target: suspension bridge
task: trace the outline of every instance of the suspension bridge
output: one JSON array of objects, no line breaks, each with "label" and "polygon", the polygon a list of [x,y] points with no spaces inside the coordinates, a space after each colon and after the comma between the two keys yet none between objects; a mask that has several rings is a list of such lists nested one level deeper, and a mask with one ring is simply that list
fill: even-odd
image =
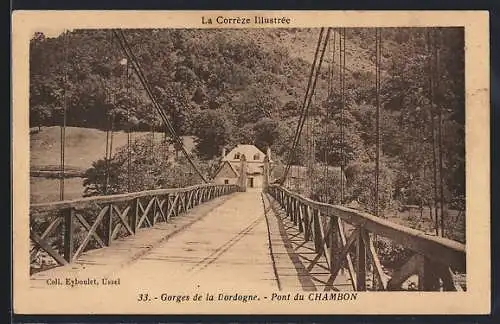
[{"label": "suspension bridge", "polygon": [[[382,217],[379,205],[378,181],[380,152],[379,114],[381,37],[378,28],[376,34],[376,81],[377,113],[376,168],[374,172],[376,190],[374,214],[346,207],[344,199],[345,180],[340,176],[341,202],[333,204],[328,197],[316,200],[306,194],[295,192],[286,183],[305,126],[305,134],[310,138],[309,111],[327,45],[332,43],[332,28],[323,28],[320,33],[299,120],[290,152],[290,160],[282,177],[274,180],[269,155],[264,159],[262,188],[251,188],[247,182],[245,157],[241,157],[238,181],[232,184],[218,184],[201,172],[184,146],[163,108],[156,101],[140,65],[121,30],[113,30],[115,36],[169,134],[200,178],[200,184],[184,188],[169,188],[65,200],[62,188],[61,201],[30,205],[30,259],[33,266],[42,254],[53,261],[49,267],[31,267],[31,286],[40,289],[63,287],[102,285],[110,286],[142,282],[141,286],[169,287],[181,283],[188,286],[211,283],[220,288],[245,288],[257,290],[357,291],[411,290],[430,291],[459,291],[466,288],[456,277],[465,274],[465,244],[396,224]],[[403,247],[407,256],[401,263],[388,270],[382,265],[376,243],[381,238]],[[338,50],[342,101],[345,99],[345,30],[340,30]],[[64,188],[64,124],[61,133],[61,187]],[[314,143],[308,144],[310,168],[314,161]],[[341,142],[345,141],[345,129],[341,129]],[[333,39],[333,59],[337,41]],[[106,157],[112,152],[107,143]],[[345,163],[341,162],[342,175]]]}]

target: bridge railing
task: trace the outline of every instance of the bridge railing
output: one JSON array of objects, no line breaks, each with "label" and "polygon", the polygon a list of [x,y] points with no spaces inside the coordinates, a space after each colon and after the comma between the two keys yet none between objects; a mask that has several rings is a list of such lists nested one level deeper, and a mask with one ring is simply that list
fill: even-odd
[{"label": "bridge railing", "polygon": [[204,202],[240,190],[236,185],[227,185],[205,184],[183,188],[155,190],[114,195],[83,198],[74,200],[36,204],[30,205],[30,233],[31,247],[30,256],[31,272],[40,271],[50,267],[67,264],[73,262],[85,251],[110,246],[114,239],[135,234],[138,229],[151,227],[160,222],[168,222],[171,217],[175,217]]},{"label": "bridge railing", "polygon": [[[454,281],[455,272],[465,274],[466,258],[465,245],[451,240],[426,234],[420,231],[396,224],[376,216],[342,206],[332,205],[311,200],[278,185],[272,185],[267,188],[268,193],[281,205],[293,223],[304,236],[305,240],[314,242],[315,253],[324,255],[330,272],[330,276],[326,286],[332,286],[341,268],[347,268],[351,277],[353,289],[359,291],[368,290],[367,281],[371,281],[369,290],[402,290],[405,282],[416,276],[418,282],[415,287],[404,287],[404,289],[427,291],[460,291],[464,289]],[[379,258],[375,243],[383,238],[403,247],[394,253],[406,254],[406,258],[387,274]]]}]

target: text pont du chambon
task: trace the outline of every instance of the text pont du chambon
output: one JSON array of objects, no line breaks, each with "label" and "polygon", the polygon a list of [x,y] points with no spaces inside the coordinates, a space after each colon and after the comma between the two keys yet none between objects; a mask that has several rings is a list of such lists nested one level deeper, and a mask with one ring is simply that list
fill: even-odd
[{"label": "text pont du chambon", "polygon": [[265,296],[261,299],[258,295],[251,295],[236,293],[218,293],[214,294],[210,293],[197,293],[193,295],[181,295],[164,293],[158,296],[152,296],[146,293],[139,294],[137,301],[142,302],[146,302],[157,301],[177,303],[194,302],[206,301],[209,302],[237,302],[244,303],[260,301],[277,302],[306,301],[320,302],[355,301],[357,298],[357,293],[339,292],[312,292],[310,293],[287,293],[285,294],[273,293],[269,296]]},{"label": "text pont du chambon", "polygon": [[204,25],[208,24],[227,25],[247,25],[251,24],[262,25],[290,25],[291,21],[290,17],[273,17],[255,16],[251,18],[249,17],[228,17],[224,16],[210,17],[201,16],[201,23]]}]

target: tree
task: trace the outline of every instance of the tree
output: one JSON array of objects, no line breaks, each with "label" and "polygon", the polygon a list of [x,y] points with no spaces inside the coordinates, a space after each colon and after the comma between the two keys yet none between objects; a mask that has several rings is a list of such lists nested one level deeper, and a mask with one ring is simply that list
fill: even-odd
[{"label": "tree", "polygon": [[[135,140],[129,147],[125,145],[119,148],[116,154],[109,160],[101,159],[93,163],[91,168],[87,170],[84,176],[85,195],[90,196],[131,192],[164,188],[170,188],[183,187],[200,183],[200,178],[184,158],[176,159],[168,155],[165,145],[169,143],[162,142],[153,144],[150,139],[146,137],[142,137]],[[203,171],[208,173],[208,166]],[[128,160],[130,150],[131,161]],[[130,163],[130,174],[129,171],[129,161]]]},{"label": "tree", "polygon": [[317,134],[314,136],[317,138],[316,145],[316,160],[328,163],[329,165],[340,166],[342,162],[346,165],[355,160],[367,160],[366,147],[358,134],[355,128],[344,128],[344,138],[342,139],[340,128],[336,123],[331,122],[327,125],[317,128]]},{"label": "tree", "polygon": [[230,144],[230,145],[245,144],[254,144],[255,138],[255,124],[251,123],[247,123],[249,124],[246,124],[241,127],[234,127],[233,129],[232,138]]},{"label": "tree", "polygon": [[190,100],[190,93],[178,83],[171,83],[163,87],[156,87],[155,92],[156,98],[160,106],[167,114],[174,129],[178,135],[184,135],[190,131],[190,116],[193,112],[194,109]]},{"label": "tree", "polygon": [[194,117],[193,130],[194,135],[197,137],[196,142],[196,150],[199,156],[205,159],[211,159],[218,155],[222,147],[226,145],[230,142],[232,126],[223,111],[219,110],[203,110]]},{"label": "tree", "polygon": [[40,131],[41,126],[46,124],[50,119],[52,116],[52,110],[48,107],[44,105],[36,105],[30,112],[30,125],[37,126]]},{"label": "tree", "polygon": [[[348,165],[345,170],[347,181],[347,192],[348,200],[353,201],[357,201],[363,205],[364,205],[367,211],[373,213],[375,212],[375,198],[376,194],[375,177],[375,164],[372,162],[355,162]],[[386,163],[382,163],[380,167],[379,184],[379,194],[380,212],[391,206],[394,189],[393,185],[395,176],[392,170],[388,167]]]},{"label": "tree", "polygon": [[342,176],[339,169],[337,168],[334,169],[326,165],[320,165],[314,167],[312,171],[312,182],[313,184],[311,193],[311,197],[316,200],[327,203],[332,204],[341,204],[341,187],[340,183],[346,179],[342,180]]},{"label": "tree", "polygon": [[269,118],[263,118],[253,125],[253,129],[255,138],[254,142],[257,147],[263,151],[266,151],[267,148],[272,146],[279,141],[282,134],[279,123],[277,120]]},{"label": "tree", "polygon": [[114,194],[123,192],[123,184],[119,180],[123,163],[124,161],[103,159],[100,159],[92,163],[92,167],[87,170],[84,174],[84,179],[83,184],[85,188],[84,191],[84,197],[108,194]]},{"label": "tree", "polygon": [[248,88],[244,93],[243,97],[232,103],[233,110],[238,114],[238,125],[243,125],[247,123],[255,123],[263,118],[273,118],[280,104],[276,97],[270,94],[269,91],[260,87],[253,86]]}]

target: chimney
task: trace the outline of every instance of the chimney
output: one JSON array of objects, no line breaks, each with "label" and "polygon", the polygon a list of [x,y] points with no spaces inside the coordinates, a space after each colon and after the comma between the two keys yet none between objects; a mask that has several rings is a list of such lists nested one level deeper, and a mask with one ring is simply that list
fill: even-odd
[{"label": "chimney", "polygon": [[222,157],[223,159],[226,155],[226,149],[227,148],[223,147],[222,152]]},{"label": "chimney", "polygon": [[269,146],[267,148],[266,156],[268,157],[268,161],[271,162],[271,150]]}]

